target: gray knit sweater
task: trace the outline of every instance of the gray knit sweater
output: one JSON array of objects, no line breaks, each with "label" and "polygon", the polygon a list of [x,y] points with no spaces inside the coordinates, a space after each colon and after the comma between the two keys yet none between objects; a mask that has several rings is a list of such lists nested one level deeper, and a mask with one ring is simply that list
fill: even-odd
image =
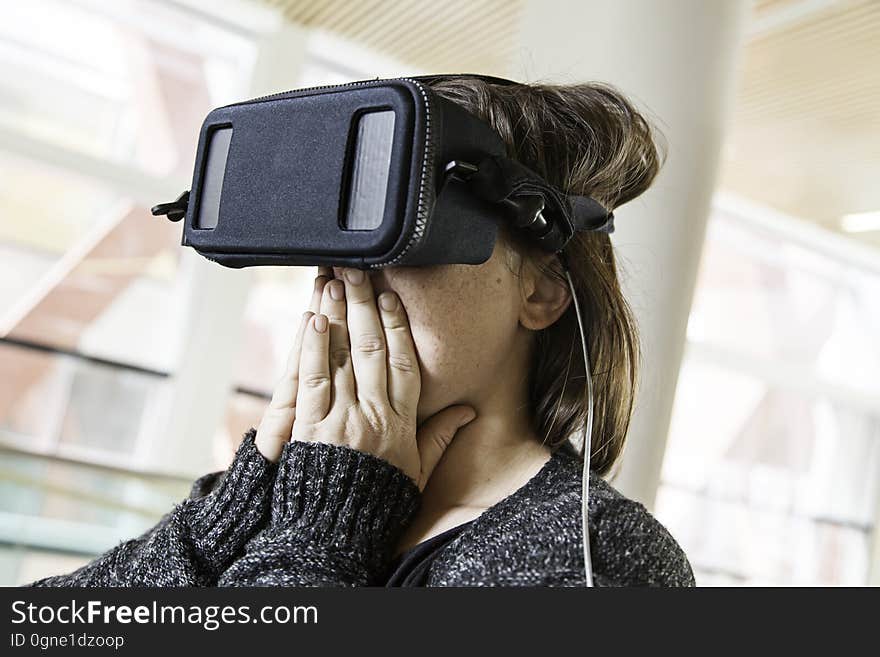
[{"label": "gray knit sweater", "polygon": [[[278,463],[268,462],[255,447],[256,429],[251,428],[245,435],[228,470],[197,478],[189,495],[152,528],[138,537],[124,542],[72,573],[41,579],[27,586],[383,586],[397,541],[419,508],[421,494],[415,483],[398,468],[376,456],[344,446],[296,441],[286,444]],[[430,566],[428,586],[580,586],[584,584],[581,518],[581,460],[569,449],[558,449],[536,475],[518,490],[491,507],[443,549]],[[599,586],[690,586],[695,582],[688,559],[671,535],[642,505],[628,499],[591,472],[589,522],[594,581]]]}]

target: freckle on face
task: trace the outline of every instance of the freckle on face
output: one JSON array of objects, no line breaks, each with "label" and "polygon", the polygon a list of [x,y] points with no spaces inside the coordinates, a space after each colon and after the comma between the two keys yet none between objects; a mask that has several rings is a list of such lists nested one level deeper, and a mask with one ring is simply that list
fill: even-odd
[{"label": "freckle on face", "polygon": [[499,376],[509,364],[513,340],[518,324],[518,286],[498,257],[479,265],[444,265],[428,267],[392,267],[377,276],[374,283],[377,288],[392,289],[399,295],[410,322],[422,379],[422,385],[419,409],[420,421],[451,404],[473,399],[498,385]]}]

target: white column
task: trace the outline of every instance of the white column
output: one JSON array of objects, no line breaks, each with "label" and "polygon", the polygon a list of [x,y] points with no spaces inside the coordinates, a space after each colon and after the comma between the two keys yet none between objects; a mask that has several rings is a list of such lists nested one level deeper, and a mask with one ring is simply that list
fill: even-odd
[{"label": "white column", "polygon": [[641,388],[621,470],[613,482],[622,492],[652,508],[659,480],[677,378],[684,346],[687,321],[717,169],[725,122],[732,101],[735,68],[743,40],[749,4],[740,0],[586,0],[578,3],[561,0],[528,0],[521,24],[519,60],[509,72],[515,79],[559,82],[601,80],[617,86],[657,123],[669,143],[668,160],[650,191],[616,211],[616,231],[613,235],[625,289],[639,320],[644,351]]},{"label": "white column", "polygon": [[[177,368],[171,383],[171,401],[164,425],[150,443],[148,459],[154,467],[187,475],[199,475],[216,468],[213,439],[224,418],[226,406],[233,389],[242,339],[242,320],[248,295],[255,273],[254,268],[232,269],[207,260],[188,247],[180,247],[186,250],[180,274],[186,282],[182,300],[184,315]],[[279,21],[277,28],[260,38],[256,62],[250,79],[242,88],[241,99],[296,88],[305,55],[307,33],[301,28]]]}]

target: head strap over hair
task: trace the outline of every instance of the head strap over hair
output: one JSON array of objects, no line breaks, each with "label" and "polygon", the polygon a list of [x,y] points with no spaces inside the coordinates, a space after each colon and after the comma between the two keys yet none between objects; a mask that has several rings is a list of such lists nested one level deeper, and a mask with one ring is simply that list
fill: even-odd
[{"label": "head strap over hair", "polygon": [[519,82],[504,78],[478,74],[457,73],[455,74],[437,74],[417,76],[413,76],[412,79],[419,80],[428,84],[448,80],[473,78],[480,79],[489,83],[507,86],[511,85],[524,84]]},{"label": "head strap over hair", "polygon": [[[512,206],[517,212],[517,226],[527,229],[543,248],[556,252],[561,251],[576,231],[614,232],[614,214],[608,211],[596,200],[588,196],[566,195],[552,186],[536,173],[515,160],[499,156],[489,156],[475,166],[461,161],[449,162],[446,170],[469,182],[473,191],[486,200]],[[434,74],[414,77],[427,84],[448,80],[474,78],[493,84],[508,86],[522,83],[504,78],[475,74]],[[544,212],[550,212],[551,218],[546,217]]]},{"label": "head strap over hair", "polygon": [[589,196],[565,195],[551,185],[539,175],[516,160],[503,156],[488,156],[475,165],[459,161],[450,162],[446,168],[447,173],[467,181],[472,192],[486,201],[504,204],[513,210],[515,215],[514,225],[528,232],[532,241],[545,250],[556,253],[562,250],[575,233],[581,231],[614,232],[613,213],[606,210],[599,202]]}]

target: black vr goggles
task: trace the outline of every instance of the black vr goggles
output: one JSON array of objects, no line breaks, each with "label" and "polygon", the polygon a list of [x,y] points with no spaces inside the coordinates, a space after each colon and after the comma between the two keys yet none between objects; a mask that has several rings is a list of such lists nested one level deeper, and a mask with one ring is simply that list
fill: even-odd
[{"label": "black vr goggles", "polygon": [[528,168],[508,157],[502,139],[487,123],[431,91],[431,80],[467,77],[498,84],[516,84],[510,80],[478,75],[444,75],[362,81],[295,90],[221,107],[210,112],[201,128],[191,189],[174,202],[158,205],[151,211],[175,221],[185,218],[182,243],[221,265],[236,268],[260,265],[334,265],[368,269],[395,265],[480,264],[492,255],[499,221],[505,221],[539,247],[551,253],[559,253],[577,230],[613,232],[613,214],[589,197],[564,195]]}]

